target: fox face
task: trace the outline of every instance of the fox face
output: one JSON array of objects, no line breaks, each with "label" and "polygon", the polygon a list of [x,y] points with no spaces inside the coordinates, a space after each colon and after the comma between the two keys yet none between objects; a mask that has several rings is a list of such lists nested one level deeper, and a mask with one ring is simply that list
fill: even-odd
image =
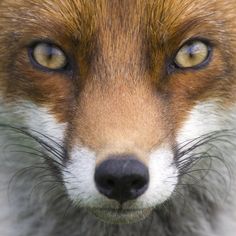
[{"label": "fox face", "polygon": [[[0,6],[0,92],[3,105],[19,111],[21,119],[13,122],[18,126],[26,127],[29,133],[34,133],[60,151],[60,155],[50,152],[51,158],[55,160],[69,197],[77,207],[82,207],[91,211],[102,220],[115,223],[130,223],[146,218],[156,206],[162,204],[173,195],[184,172],[190,169],[197,159],[192,153],[205,145],[217,133],[230,127],[230,113],[235,105],[236,20],[236,0],[221,0],[207,1],[203,0],[123,1],[109,1],[103,0],[89,1],[75,0],[67,1],[1,0]],[[10,121],[16,115],[8,115]]]}]

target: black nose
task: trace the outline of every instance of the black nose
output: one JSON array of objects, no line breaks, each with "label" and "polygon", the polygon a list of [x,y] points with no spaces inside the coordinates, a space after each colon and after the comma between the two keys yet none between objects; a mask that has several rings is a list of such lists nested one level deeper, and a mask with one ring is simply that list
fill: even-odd
[{"label": "black nose", "polygon": [[127,202],[126,201],[135,199],[142,195],[147,189],[149,181],[149,175],[148,168],[143,164],[135,159],[131,157],[114,158],[107,160],[103,162],[96,168],[95,175],[95,180],[98,191],[107,197],[118,201],[121,203]]}]

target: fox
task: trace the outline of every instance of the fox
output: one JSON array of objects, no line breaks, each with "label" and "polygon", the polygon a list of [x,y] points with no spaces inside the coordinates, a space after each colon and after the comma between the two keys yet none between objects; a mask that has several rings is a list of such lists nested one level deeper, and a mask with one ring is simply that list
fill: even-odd
[{"label": "fox", "polygon": [[230,0],[67,0],[0,0],[0,204],[0,236],[101,236],[105,235],[190,236],[236,236],[236,230],[236,0]]}]

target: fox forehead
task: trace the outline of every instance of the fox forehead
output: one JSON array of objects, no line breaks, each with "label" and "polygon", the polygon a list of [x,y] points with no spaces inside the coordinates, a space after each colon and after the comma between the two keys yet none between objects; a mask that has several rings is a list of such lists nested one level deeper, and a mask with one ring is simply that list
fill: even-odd
[{"label": "fox forehead", "polygon": [[234,14],[235,1],[228,0],[226,5],[223,0],[204,1],[206,0],[176,0],[178,1],[164,0],[158,1],[152,0],[148,1],[144,0],[116,0],[112,1],[102,0],[91,1],[77,0],[66,1],[58,0],[48,1],[42,0],[40,3],[34,0],[19,1],[3,0],[1,2],[2,7],[1,12],[12,19],[25,22],[22,24],[18,25],[18,30],[26,31],[27,26],[40,27],[43,33],[45,29],[45,22],[47,26],[46,32],[59,33],[64,29],[64,34],[69,35],[72,39],[79,40],[83,38],[87,40],[92,33],[103,29],[104,33],[120,34],[123,30],[132,36],[132,32],[136,32],[141,27],[159,36],[159,39],[167,41],[168,37],[174,37],[179,32],[176,30],[181,30],[178,26],[183,26],[182,30],[188,30],[188,27],[200,27],[206,20],[214,22],[215,26],[222,23],[222,19],[232,21]]},{"label": "fox forehead", "polygon": [[[148,58],[143,56],[146,52],[147,46],[157,54],[151,59],[158,60],[160,64],[162,58],[158,56],[157,50],[167,52],[176,51],[183,42],[192,37],[203,36],[210,36],[212,41],[216,40],[220,41],[224,50],[230,50],[232,54],[232,48],[226,46],[224,34],[230,32],[229,38],[235,31],[235,6],[236,4],[234,0],[228,0],[226,5],[223,0],[204,1],[206,0],[176,0],[178,1],[164,0],[158,1],[152,0],[148,1],[144,0],[116,0],[112,1],[102,0],[91,1],[77,0],[66,1],[58,0],[38,2],[34,0],[18,1],[2,0],[0,12],[1,13],[0,22],[1,38],[11,37],[16,43],[18,38],[22,44],[19,46],[24,46],[34,40],[48,39],[57,43],[66,50],[69,48],[77,49],[78,54],[82,54],[87,61],[95,57],[95,52],[102,54],[103,58],[107,59],[105,63],[123,62],[118,64],[122,64],[123,71],[132,66],[139,60],[138,68],[147,63]],[[82,63],[81,70],[87,67]],[[11,39],[8,44],[12,44]],[[125,63],[129,59],[130,63]],[[104,59],[102,62],[104,68]]]},{"label": "fox forehead", "polygon": [[[236,1],[228,0],[226,5],[222,0],[207,1],[203,0],[179,0],[145,1],[125,0],[115,1],[101,0],[93,1],[77,0],[65,1],[59,0],[45,1],[21,0],[17,1],[3,0],[0,4],[0,79],[1,89],[5,96],[11,99],[22,98],[48,108],[57,118],[59,122],[70,122],[74,128],[70,135],[72,140],[79,132],[81,141],[92,146],[103,145],[113,139],[119,140],[132,139],[149,149],[171,133],[175,133],[177,129],[183,122],[188,112],[199,100],[210,99],[221,99],[223,104],[229,103],[234,97],[234,90],[235,82],[233,78],[235,59],[235,13]],[[215,46],[214,56],[210,66],[204,70],[168,75],[165,70],[165,64],[176,52],[185,41],[193,37],[209,37]],[[47,73],[31,68],[26,48],[33,40],[46,40],[54,42],[58,45],[73,58],[75,66],[73,74]]]}]

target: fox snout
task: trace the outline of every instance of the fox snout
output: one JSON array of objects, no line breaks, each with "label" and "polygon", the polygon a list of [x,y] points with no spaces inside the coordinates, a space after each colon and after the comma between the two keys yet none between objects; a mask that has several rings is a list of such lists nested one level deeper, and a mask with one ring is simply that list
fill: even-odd
[{"label": "fox snout", "polygon": [[[41,137],[36,139],[53,162],[69,198],[77,206],[91,211],[97,216],[106,222],[125,223],[135,222],[146,217],[152,210],[170,198],[181,179],[180,173],[190,169],[200,159],[209,159],[200,157],[197,149],[212,138],[212,133],[228,126],[228,119],[234,119],[236,115],[229,115],[225,112],[235,109],[235,56],[235,9],[235,0],[221,1],[152,0],[148,1],[111,1],[107,0],[85,1],[45,1],[41,4],[34,0],[0,0],[0,82],[1,114],[5,113],[4,122],[27,128],[28,132]],[[41,139],[52,143],[50,151],[47,144],[42,145]],[[210,134],[207,139],[204,134]],[[194,149],[196,154],[191,156]]]},{"label": "fox snout", "polygon": [[149,182],[149,172],[147,166],[146,166],[135,158],[134,156],[130,155],[121,155],[119,156],[113,156],[108,159],[104,161],[96,168],[95,173],[95,180],[96,186],[100,193],[109,198],[109,199],[113,199],[117,201],[122,204],[127,201],[136,199],[140,196],[147,190]]}]

